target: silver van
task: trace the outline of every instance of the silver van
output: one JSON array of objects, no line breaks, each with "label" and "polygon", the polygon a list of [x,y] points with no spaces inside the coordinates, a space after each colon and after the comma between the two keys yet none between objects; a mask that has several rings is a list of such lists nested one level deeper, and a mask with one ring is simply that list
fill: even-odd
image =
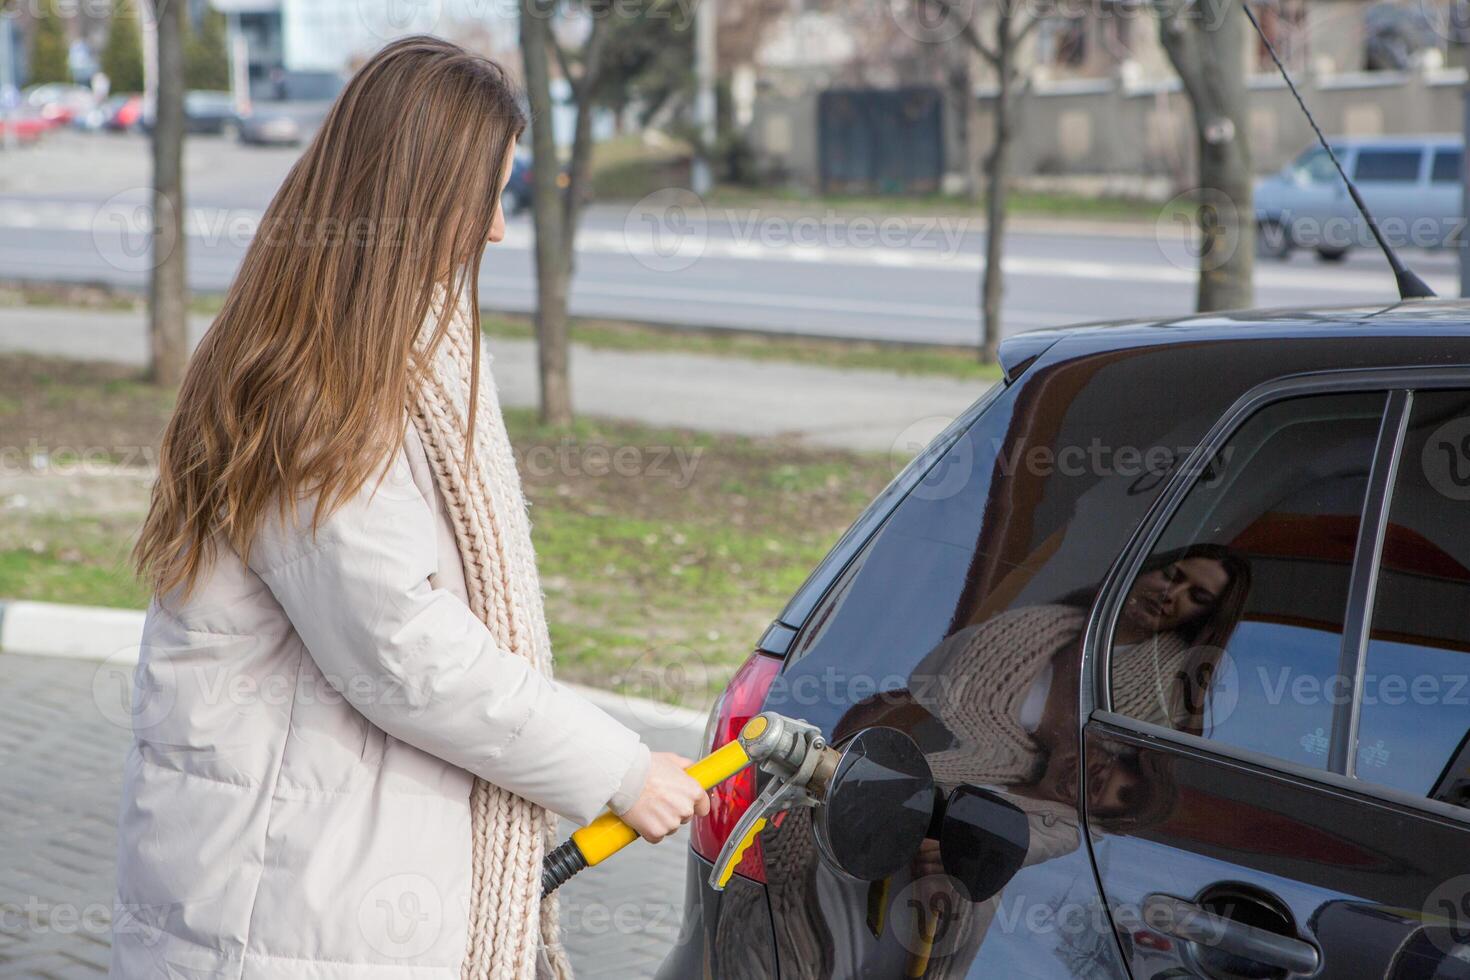
[{"label": "silver van", "polygon": [[[1458,134],[1336,139],[1330,141],[1346,172],[1354,180],[1388,241],[1396,247],[1440,248],[1458,243],[1464,225],[1462,199],[1463,140]],[[1313,248],[1323,260],[1338,261],[1354,246],[1373,247],[1372,234],[1357,212],[1326,151],[1320,147],[1309,148],[1277,174],[1256,181],[1257,254],[1284,260],[1296,248]]]}]

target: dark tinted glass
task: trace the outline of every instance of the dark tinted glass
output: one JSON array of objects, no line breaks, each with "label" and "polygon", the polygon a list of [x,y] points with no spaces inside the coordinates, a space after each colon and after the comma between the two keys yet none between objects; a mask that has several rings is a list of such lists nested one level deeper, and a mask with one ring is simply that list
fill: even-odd
[{"label": "dark tinted glass", "polygon": [[1232,435],[1180,506],[1128,592],[1114,637],[1110,667],[1112,710],[1245,749],[1315,767],[1325,766],[1352,559],[1385,396],[1379,392],[1292,399],[1271,405],[1252,416]]},{"label": "dark tinted glass", "polygon": [[1362,150],[1358,152],[1355,177],[1357,181],[1372,182],[1414,182],[1418,180],[1422,152],[1418,150]]},{"label": "dark tinted glass", "polygon": [[1470,724],[1470,395],[1462,391],[1416,393],[1404,448],[1397,471],[1382,553],[1365,670],[1356,769],[1358,778],[1419,795],[1428,795],[1461,805],[1470,802],[1470,762],[1464,755]]},{"label": "dark tinted glass", "polygon": [[1436,151],[1432,165],[1431,181],[1438,183],[1443,182],[1454,183],[1461,181],[1462,151],[1455,149],[1442,149]]}]

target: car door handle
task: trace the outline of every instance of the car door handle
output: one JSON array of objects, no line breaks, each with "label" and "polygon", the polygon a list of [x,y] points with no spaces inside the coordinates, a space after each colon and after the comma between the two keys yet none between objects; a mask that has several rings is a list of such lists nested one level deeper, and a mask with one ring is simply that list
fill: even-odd
[{"label": "car door handle", "polygon": [[1145,899],[1142,910],[1144,921],[1153,929],[1177,940],[1208,946],[1249,960],[1297,974],[1312,974],[1319,968],[1320,956],[1316,947],[1306,941],[1245,924],[1209,911],[1195,904],[1166,895],[1154,894]]}]

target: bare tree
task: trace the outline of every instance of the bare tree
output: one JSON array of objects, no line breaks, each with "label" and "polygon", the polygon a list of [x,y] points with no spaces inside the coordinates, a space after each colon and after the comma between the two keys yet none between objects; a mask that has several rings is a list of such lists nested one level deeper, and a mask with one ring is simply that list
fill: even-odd
[{"label": "bare tree", "polygon": [[[552,29],[556,0],[520,0],[520,37],[527,92],[532,115],[533,195],[538,300],[535,318],[541,391],[540,416],[548,424],[568,424],[573,417],[569,372],[568,292],[574,265],[575,238],[582,210],[590,196],[588,186],[591,170],[591,125],[612,9],[601,3],[586,9],[592,23],[580,52],[569,52],[560,45]],[[552,57],[571,89],[576,112],[570,162],[564,180],[553,131],[553,104],[550,87]]]},{"label": "bare tree", "polygon": [[183,172],[182,159],[185,123],[183,104],[184,72],[183,42],[185,7],[183,0],[150,0],[155,21],[158,65],[152,143],[153,162],[151,268],[148,302],[150,351],[149,379],[157,385],[174,386],[181,382],[188,354]]},{"label": "bare tree", "polygon": [[1192,110],[1197,148],[1197,218],[1200,232],[1197,307],[1201,311],[1250,307],[1253,303],[1254,217],[1251,159],[1247,137],[1247,93],[1245,75],[1245,21],[1237,0],[1153,0],[1159,21],[1161,43],[1180,78]]},{"label": "bare tree", "polygon": [[[1021,44],[1043,18],[1037,4],[1022,5],[1022,0],[1001,0],[979,5],[953,0],[918,0],[921,14],[932,18],[936,7],[944,22],[957,26],[954,36],[978,56],[993,70],[996,88],[993,102],[991,144],[984,166],[985,177],[986,249],[980,287],[981,333],[978,356],[982,363],[995,363],[1002,334],[1001,304],[1004,290],[1003,263],[1008,188],[1013,144],[1017,129],[1018,103],[1029,83],[1029,75],[1019,56]],[[979,168],[974,165],[977,127],[971,124],[968,128],[972,174]],[[967,93],[966,112],[972,111],[973,93]]]}]

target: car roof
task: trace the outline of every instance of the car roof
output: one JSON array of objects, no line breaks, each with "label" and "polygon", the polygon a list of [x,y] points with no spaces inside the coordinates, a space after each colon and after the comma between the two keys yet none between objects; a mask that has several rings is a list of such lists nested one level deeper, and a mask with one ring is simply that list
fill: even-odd
[{"label": "car roof", "polygon": [[1038,354],[1062,338],[1085,338],[1093,350],[1149,344],[1190,343],[1213,340],[1292,338],[1340,338],[1402,336],[1470,338],[1470,299],[1445,298],[1370,305],[1327,307],[1258,309],[1195,314],[1165,319],[1130,319],[1070,325],[1022,332],[1008,338],[1002,346]]},{"label": "car roof", "polygon": [[[1464,139],[1462,135],[1451,133],[1440,133],[1436,134],[1412,134],[1365,136],[1329,136],[1329,142],[1336,148],[1412,147],[1452,145],[1458,147],[1463,145]],[[1314,149],[1318,144],[1311,144],[1304,149]]]}]

